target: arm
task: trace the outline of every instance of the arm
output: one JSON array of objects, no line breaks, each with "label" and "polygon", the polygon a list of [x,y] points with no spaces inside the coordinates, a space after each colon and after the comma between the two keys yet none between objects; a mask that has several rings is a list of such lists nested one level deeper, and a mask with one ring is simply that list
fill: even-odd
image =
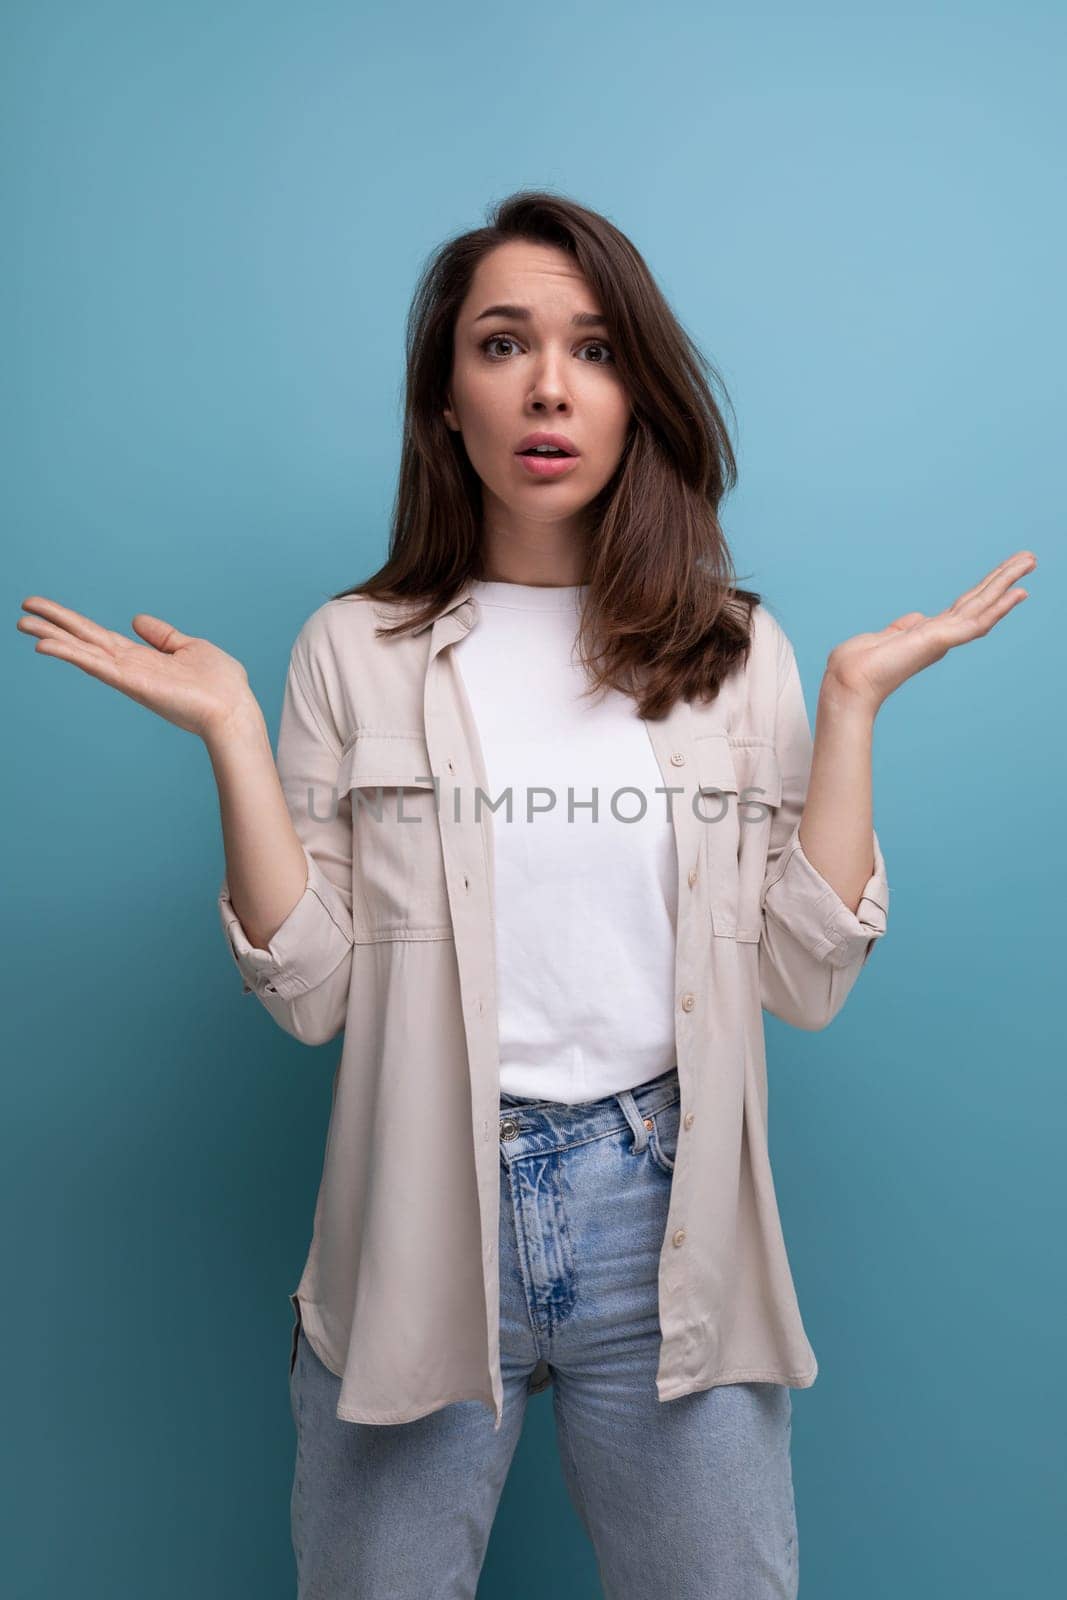
[{"label": "arm", "polygon": [[329,713],[310,689],[312,677],[303,633],[292,650],[282,708],[275,765],[265,724],[257,705],[238,712],[207,744],[217,782],[227,870],[218,897],[221,922],[246,993],[254,993],[283,1030],[307,1045],[326,1043],[344,1027],[351,970],[352,917],[350,800],[336,797],[341,743]]},{"label": "arm", "polygon": [[871,753],[873,717],[821,694],[814,747],[794,651],[787,637],[779,630],[778,691],[775,743],[782,780],[782,804],[772,813],[770,842],[762,898],[763,919],[759,955],[761,1003],[768,1012],[807,1031],[826,1027],[840,1010],[876,942],[886,931],[890,899],[885,864],[871,818]]},{"label": "arm", "polygon": [[135,641],[46,596],[24,598],[18,628],[38,640],[35,653],[65,660],[202,740],[209,751],[218,786],[228,873],[218,899],[222,922],[247,993],[254,992],[282,1027],[307,1044],[326,1042],[343,1027],[346,1012],[352,952],[350,800],[335,806],[340,741],[322,696],[311,692],[316,680],[308,623],[301,631],[292,650],[280,726],[277,767],[273,762],[265,725],[242,664],[210,641],[184,632],[165,619],[141,611],[132,620],[140,639]]},{"label": "arm", "polygon": [[[780,628],[776,744],[782,776],[782,804],[772,815],[772,835],[762,898],[763,919],[759,952],[761,996],[764,1008],[799,1027],[824,1028],[840,1009],[876,941],[885,932],[889,903],[884,860],[871,824],[870,751],[873,720],[883,702],[907,680],[943,658],[952,649],[986,635],[1029,595],[1017,581],[1037,566],[1035,554],[1023,549],[1000,563],[941,613],[906,612],[880,630],[858,634],[840,643],[830,653],[821,691],[814,753],[793,650]],[[862,881],[873,856],[873,872]]]}]

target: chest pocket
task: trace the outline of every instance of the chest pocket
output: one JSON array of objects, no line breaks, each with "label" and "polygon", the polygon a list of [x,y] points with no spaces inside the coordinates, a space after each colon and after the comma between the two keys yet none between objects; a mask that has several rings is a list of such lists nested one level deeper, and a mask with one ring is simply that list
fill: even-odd
[{"label": "chest pocket", "polygon": [[338,780],[339,794],[350,793],[353,836],[353,923],[357,942],[451,938],[453,933],[446,883],[437,800],[426,744],[422,734],[360,733],[342,751]]},{"label": "chest pocket", "polygon": [[781,777],[776,753],[771,743],[733,741],[724,733],[699,736],[694,743],[700,798],[697,811],[708,820],[698,823],[703,836],[702,853],[708,879],[713,934],[748,943],[758,943],[762,927],[761,898],[774,808],[781,804]]}]

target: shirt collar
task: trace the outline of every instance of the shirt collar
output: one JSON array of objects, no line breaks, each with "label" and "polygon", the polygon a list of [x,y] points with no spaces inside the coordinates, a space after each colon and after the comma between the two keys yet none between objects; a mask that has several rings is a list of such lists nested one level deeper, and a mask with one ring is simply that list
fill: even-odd
[{"label": "shirt collar", "polygon": [[459,589],[446,605],[432,617],[411,631],[412,636],[416,636],[432,627],[436,620],[457,611],[465,605],[469,608],[466,613],[461,613],[461,617],[465,620],[469,620],[473,612],[473,603],[471,599],[472,587],[470,579],[464,581]]}]

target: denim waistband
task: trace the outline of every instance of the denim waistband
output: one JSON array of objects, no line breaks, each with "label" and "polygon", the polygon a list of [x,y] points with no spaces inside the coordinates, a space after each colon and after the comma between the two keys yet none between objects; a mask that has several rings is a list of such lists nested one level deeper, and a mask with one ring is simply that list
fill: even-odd
[{"label": "denim waistband", "polygon": [[522,1135],[536,1135],[536,1143],[540,1149],[581,1143],[629,1124],[642,1144],[644,1139],[644,1118],[677,1101],[681,1095],[678,1071],[676,1063],[662,1074],[640,1085],[588,1102],[533,1101],[504,1093],[500,1094],[501,1137],[509,1142]]}]

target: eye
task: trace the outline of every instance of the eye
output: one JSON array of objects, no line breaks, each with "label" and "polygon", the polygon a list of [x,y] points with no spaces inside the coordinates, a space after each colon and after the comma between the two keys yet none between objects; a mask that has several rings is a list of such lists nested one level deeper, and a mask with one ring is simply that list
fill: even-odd
[{"label": "eye", "polygon": [[[491,361],[499,362],[507,359],[507,356],[491,355],[489,351],[489,347],[496,344],[517,345],[517,341],[509,335],[503,334],[497,334],[490,336],[481,342],[480,347]],[[586,342],[582,348],[587,349],[591,347],[607,352],[607,359],[600,358],[591,364],[608,364],[613,363],[615,358],[610,345],[605,340],[595,339]]]},{"label": "eye", "polygon": [[599,340],[590,341],[594,348],[599,348],[608,352],[607,362],[600,360],[593,364],[607,364],[613,362],[615,358],[611,346],[605,341]]},{"label": "eye", "polygon": [[[489,346],[497,343],[512,344],[516,342],[507,335],[501,334],[489,336],[486,340],[482,341],[480,348],[488,355],[489,351]],[[489,359],[494,360],[505,359],[499,356],[490,356]]]}]

